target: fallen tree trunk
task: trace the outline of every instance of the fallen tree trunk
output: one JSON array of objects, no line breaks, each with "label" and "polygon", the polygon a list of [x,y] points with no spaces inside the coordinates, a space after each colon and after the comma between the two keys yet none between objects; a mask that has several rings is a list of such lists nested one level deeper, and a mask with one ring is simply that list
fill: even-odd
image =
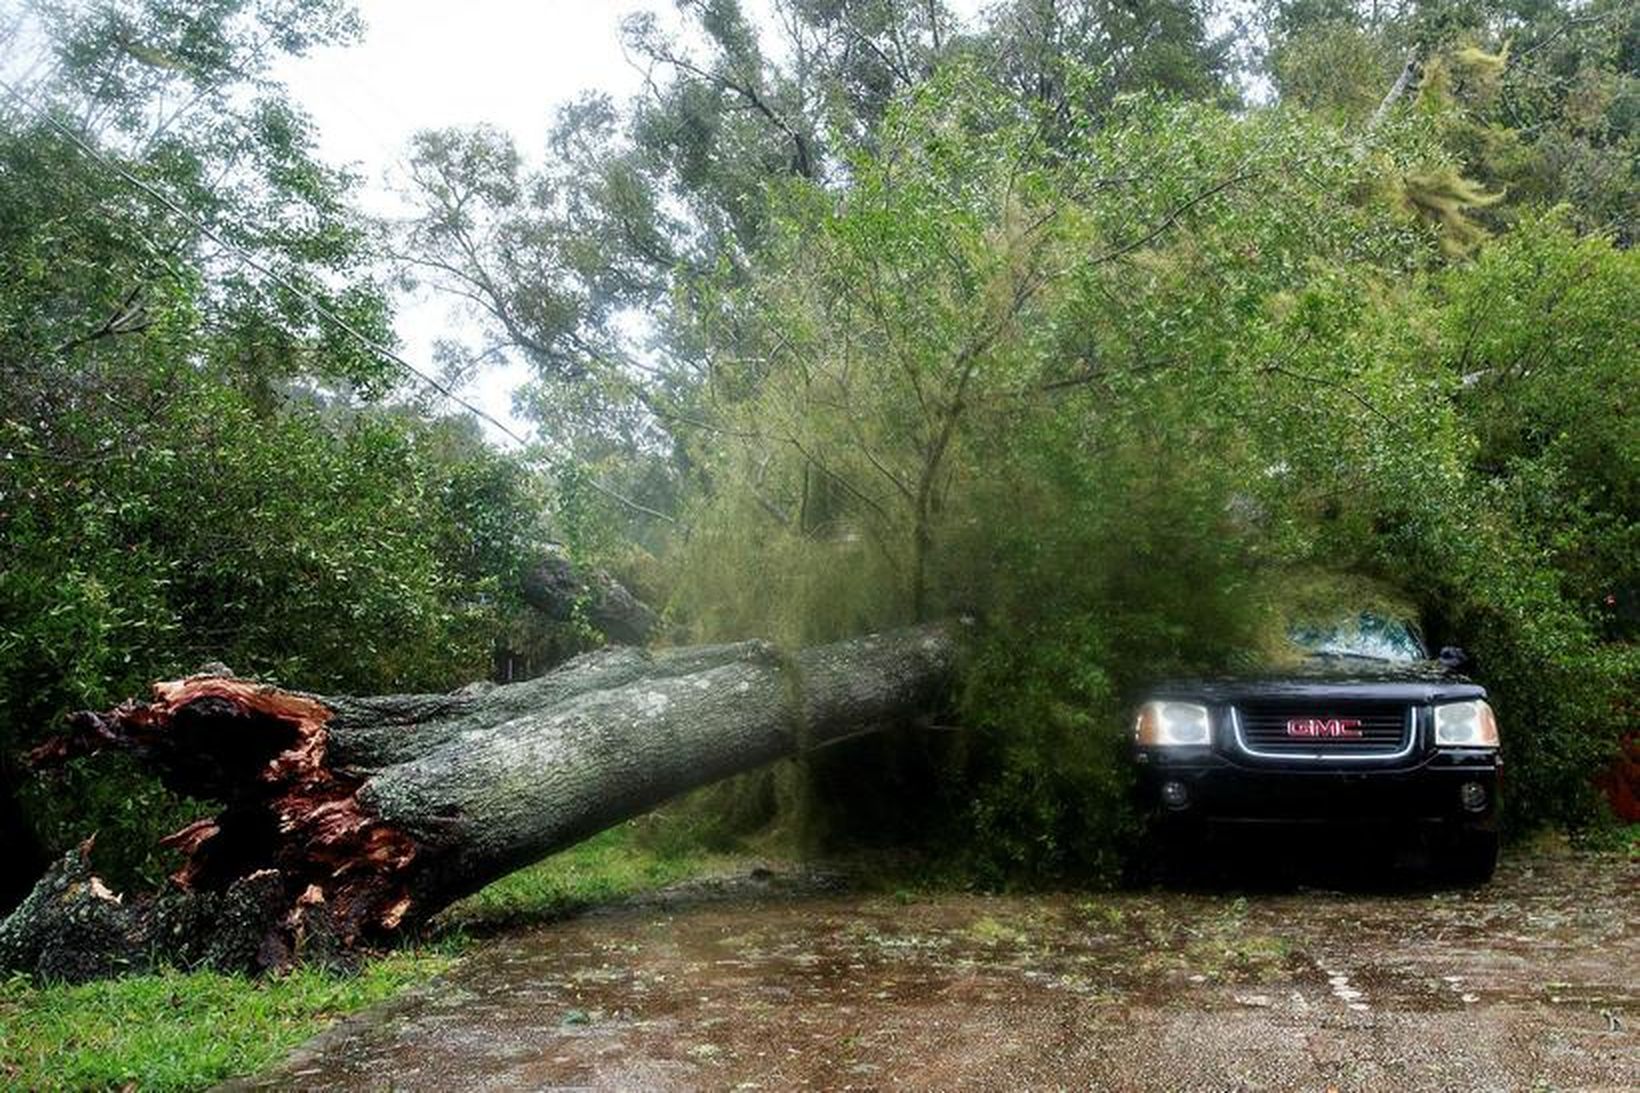
[{"label": "fallen tree trunk", "polygon": [[904,721],[942,701],[952,665],[952,642],[939,628],[918,628],[805,649],[789,656],[761,641],[650,653],[626,647],[585,655],[534,681],[510,686],[476,686],[453,694],[330,698],[288,692],[219,674],[155,685],[153,700],[73,718],[71,733],[35,751],[37,763],[105,747],[135,752],[177,792],[221,801],[222,811],[165,839],[186,858],[171,894],[125,906],[69,858],[58,864],[33,896],[0,926],[0,967],[117,967],[120,959],[72,961],[53,955],[68,935],[49,917],[61,906],[91,907],[103,925],[96,938],[122,937],[131,954],[186,945],[187,960],[282,966],[309,948],[347,949],[424,921],[448,903],[515,869],[697,786],[841,739]]}]

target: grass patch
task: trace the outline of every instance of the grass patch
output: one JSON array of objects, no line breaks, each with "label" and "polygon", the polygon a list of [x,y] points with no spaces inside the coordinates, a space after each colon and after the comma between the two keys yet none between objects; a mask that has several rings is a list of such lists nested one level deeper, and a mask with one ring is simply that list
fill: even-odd
[{"label": "grass patch", "polygon": [[[1640,858],[1640,823],[1615,821],[1609,823],[1596,825],[1575,833],[1568,841],[1571,849],[1588,853],[1620,855],[1632,859]],[[1532,848],[1542,853],[1544,840],[1540,839]]]},{"label": "grass patch", "polygon": [[432,948],[396,950],[370,960],[356,973],[306,966],[283,976],[259,978],[172,970],[76,986],[40,985],[23,976],[0,982],[0,1088],[36,1090],[134,1088],[149,1090],[193,1090],[261,1070],[333,1021],[437,975],[452,964],[464,928],[485,929],[560,916],[580,908],[673,883],[729,859],[649,834],[642,820],[619,826],[493,884],[444,913],[445,937]]},{"label": "grass patch", "polygon": [[136,1087],[145,1090],[195,1089],[260,1069],[341,1016],[384,999],[445,969],[454,958],[447,951],[401,950],[372,961],[356,974],[304,967],[283,976],[254,979],[211,972],[166,971],[74,986],[35,985],[21,976],[0,984],[0,1087],[44,1090]]},{"label": "grass patch", "polygon": [[987,946],[994,947],[1002,944],[1011,945],[1021,945],[1029,939],[1025,932],[1007,924],[986,913],[976,919],[964,932],[967,937],[974,941]]},{"label": "grass patch", "polygon": [[483,932],[529,922],[546,921],[596,905],[665,886],[688,878],[731,859],[673,839],[651,840],[645,819],[614,827],[578,845],[507,876],[452,906],[439,917],[446,928]]}]

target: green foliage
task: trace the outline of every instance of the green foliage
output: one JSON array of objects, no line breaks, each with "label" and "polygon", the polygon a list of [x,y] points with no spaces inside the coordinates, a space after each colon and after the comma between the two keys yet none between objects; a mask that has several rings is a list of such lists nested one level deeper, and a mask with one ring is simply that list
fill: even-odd
[{"label": "green foliage", "polygon": [[1138,826],[1129,809],[1131,707],[1136,693],[1159,678],[1224,670],[1257,646],[1266,621],[1251,545],[1231,515],[1235,476],[1175,442],[1191,433],[1189,405],[1156,399],[1099,427],[1097,456],[1089,452],[1088,431],[1097,397],[1086,394],[1064,401],[1022,433],[1017,418],[985,439],[984,477],[973,484],[971,533],[956,548],[951,575],[982,620],[961,696],[960,715],[975,737],[964,776],[973,802],[964,820],[961,859],[990,882],[1110,881],[1118,875]]},{"label": "green foliage", "polygon": [[[56,729],[69,709],[101,707],[217,659],[244,673],[316,690],[365,691],[444,687],[487,674],[491,641],[514,595],[513,582],[530,526],[524,480],[509,461],[402,418],[367,414],[334,425],[299,405],[266,417],[248,396],[185,371],[162,376],[165,400],[135,418],[116,413],[58,414],[44,438],[15,417],[5,421],[16,443],[0,479],[5,496],[27,500],[0,515],[9,555],[0,583],[0,725],[9,747]],[[99,789],[72,773],[65,784],[39,784],[39,823],[57,847],[100,828],[99,863],[127,880],[126,852],[148,855],[154,824],[173,821],[177,808],[136,807],[155,798],[111,761],[98,760]],[[62,792],[78,782],[85,794]]]},{"label": "green foliage", "polygon": [[1632,250],[1617,250],[1605,239],[1576,236],[1559,216],[1523,224],[1469,267],[1453,270],[1441,280],[1443,363],[1458,380],[1456,404],[1473,434],[1468,473],[1474,498],[1447,514],[1440,536],[1405,549],[1413,565],[1422,564],[1448,624],[1474,648],[1483,678],[1498,693],[1500,714],[1517,730],[1508,738],[1513,806],[1521,817],[1584,824],[1597,814],[1588,775],[1609,764],[1621,737],[1635,731],[1632,697],[1640,680],[1640,515],[1640,436],[1633,424],[1633,350],[1640,332],[1640,263]]},{"label": "green foliage", "polygon": [[[491,642],[512,602],[514,579],[539,506],[522,468],[484,446],[471,428],[371,401],[396,385],[395,367],[318,315],[321,306],[376,340],[389,340],[386,293],[369,272],[368,227],[347,205],[352,180],[315,160],[307,122],[261,74],[269,59],[350,33],[351,15],[327,0],[271,6],[229,1],[195,6],[134,2],[30,5],[47,75],[0,108],[0,249],[6,272],[0,293],[0,707],[0,793],[16,794],[15,753],[60,728],[66,711],[106,706],[212,661],[301,688],[371,691],[449,686],[487,673]],[[163,875],[152,840],[195,804],[173,800],[126,764],[100,758],[28,787],[34,829],[55,850],[98,830],[97,862],[119,884]],[[167,195],[180,212],[139,189],[126,173]],[[245,249],[252,262],[224,253],[218,238]]]},{"label": "green foliage", "polygon": [[1486,231],[1468,215],[1470,211],[1497,204],[1503,197],[1502,193],[1486,193],[1478,183],[1460,176],[1454,168],[1446,167],[1432,171],[1408,174],[1396,180],[1395,194],[1404,210],[1440,226],[1442,251],[1453,257],[1461,257],[1470,253],[1477,244],[1487,237]]},{"label": "green foliage", "polygon": [[1402,62],[1393,42],[1350,19],[1331,18],[1278,34],[1269,59],[1270,75],[1284,101],[1349,122],[1358,122],[1371,114],[1395,79]]},{"label": "green foliage", "polygon": [[[1271,514],[1306,529],[1290,543],[1295,554],[1384,575],[1417,596],[1435,644],[1462,644],[1475,655],[1475,671],[1496,697],[1510,770],[1507,805],[1518,829],[1546,820],[1585,825],[1600,814],[1591,778],[1612,761],[1618,739],[1634,730],[1629,702],[1638,676],[1634,646],[1636,437],[1629,419],[1636,274],[1634,256],[1599,238],[1579,238],[1557,217],[1525,222],[1470,263],[1419,278],[1330,329],[1330,345],[1292,341],[1301,307],[1289,313],[1281,335],[1294,372],[1328,385],[1353,425],[1345,434],[1303,393],[1308,413],[1290,420],[1328,440],[1311,446],[1279,428],[1287,415],[1277,412],[1265,459],[1284,463],[1284,474],[1263,479],[1260,493]],[[1342,313],[1328,296],[1325,314]]]},{"label": "green foliage", "polygon": [[[1160,90],[1218,101],[1229,98],[1230,44],[1205,3],[1008,0],[966,20],[944,2],[795,0],[778,4],[778,17],[761,19],[758,7],[731,2],[681,3],[676,34],[652,11],[622,21],[625,48],[650,73],[645,92],[623,108],[601,93],[588,93],[558,110],[543,162],[528,165],[505,136],[489,128],[422,133],[411,151],[414,196],[421,211],[403,243],[429,281],[475,307],[473,332],[448,348],[452,361],[475,362],[503,350],[532,366],[537,378],[521,402],[526,412],[631,497],[669,512],[681,508],[719,415],[714,404],[726,343],[702,329],[701,315],[728,286],[750,289],[764,248],[792,245],[789,220],[770,196],[795,181],[838,196],[854,188],[857,153],[896,141],[889,118],[923,85],[955,66],[986,77],[1004,108],[1033,115],[1042,147],[1076,143],[1079,125],[1119,107],[1125,95]],[[621,514],[627,535],[657,550],[656,525],[635,511]],[[918,232],[933,227],[930,207],[921,210]]]},{"label": "green foliage", "polygon": [[[945,802],[941,836],[987,879],[1112,876],[1133,826],[1123,794],[1127,707],[1148,679],[1231,667],[1270,653],[1271,623],[1315,567],[1386,576],[1415,599],[1440,637],[1472,648],[1508,725],[1513,818],[1581,822],[1593,815],[1590,777],[1612,752],[1633,655],[1602,638],[1595,600],[1571,601],[1573,573],[1599,548],[1611,589],[1632,588],[1632,429],[1623,426],[1633,273],[1626,254],[1537,220],[1472,266],[1452,266],[1456,216],[1482,203],[1435,135],[1402,118],[1368,139],[1290,110],[1233,119],[1213,108],[1136,99],[1069,127],[1082,137],[1050,151],[1028,112],[980,76],[957,67],[889,110],[874,148],[850,161],[853,184],[843,196],[784,186],[772,240],[752,275],[702,292],[701,342],[722,346],[709,405],[720,423],[693,455],[703,474],[691,541],[679,552],[676,611],[706,637],[756,632],[795,642],[923,617],[969,614],[978,620],[958,714],[969,734],[961,752],[933,762],[922,791]],[[860,776],[826,807],[842,818],[876,795],[909,802],[903,786]],[[1477,352],[1533,379],[1483,404],[1492,381]],[[1436,216],[1407,216],[1408,179],[1446,197]],[[1548,511],[1586,490],[1592,515],[1570,526]],[[1498,475],[1505,448],[1545,446],[1550,455]],[[1510,315],[1483,338],[1471,309],[1484,303]],[[1112,184],[1111,163],[1144,185]],[[1568,325],[1538,320],[1551,303]]]},{"label": "green foliage", "polygon": [[[1268,71],[1282,98],[1359,124],[1376,109],[1409,56],[1420,62],[1421,80],[1411,113],[1455,155],[1457,173],[1433,188],[1454,197],[1452,183],[1462,176],[1472,194],[1497,195],[1491,209],[1470,225],[1496,229],[1532,215],[1534,207],[1564,203],[1579,230],[1611,232],[1627,242],[1635,234],[1640,88],[1634,57],[1638,11],[1624,0],[1600,0],[1584,5],[1483,0],[1439,0],[1392,9],[1291,0],[1270,7]],[[1451,244],[1462,253],[1475,241],[1458,238]]]},{"label": "green foliage", "polygon": [[438,951],[405,950],[370,962],[358,974],[303,967],[283,976],[253,980],[210,972],[168,971],[76,986],[37,986],[20,977],[0,985],[0,1074],[8,1086],[39,1090],[119,1089],[192,1090],[255,1072],[341,1016],[387,998],[408,985],[430,978],[449,966],[451,957]]}]

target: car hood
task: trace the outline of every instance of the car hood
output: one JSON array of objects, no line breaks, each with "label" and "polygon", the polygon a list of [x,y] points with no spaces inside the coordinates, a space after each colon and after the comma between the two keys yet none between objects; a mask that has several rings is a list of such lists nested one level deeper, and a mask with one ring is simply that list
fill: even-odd
[{"label": "car hood", "polygon": [[1392,662],[1345,656],[1310,657],[1300,664],[1244,674],[1164,681],[1150,688],[1150,698],[1192,700],[1210,703],[1228,703],[1259,699],[1355,699],[1420,703],[1485,698],[1485,688],[1433,661],[1419,662]]}]

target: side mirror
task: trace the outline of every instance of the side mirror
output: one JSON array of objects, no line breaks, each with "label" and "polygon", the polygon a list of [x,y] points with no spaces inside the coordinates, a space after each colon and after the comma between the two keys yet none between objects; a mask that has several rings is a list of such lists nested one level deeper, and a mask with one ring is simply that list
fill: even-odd
[{"label": "side mirror", "polygon": [[1437,660],[1448,670],[1457,670],[1471,664],[1471,657],[1464,648],[1457,646],[1448,646],[1441,648]]}]

